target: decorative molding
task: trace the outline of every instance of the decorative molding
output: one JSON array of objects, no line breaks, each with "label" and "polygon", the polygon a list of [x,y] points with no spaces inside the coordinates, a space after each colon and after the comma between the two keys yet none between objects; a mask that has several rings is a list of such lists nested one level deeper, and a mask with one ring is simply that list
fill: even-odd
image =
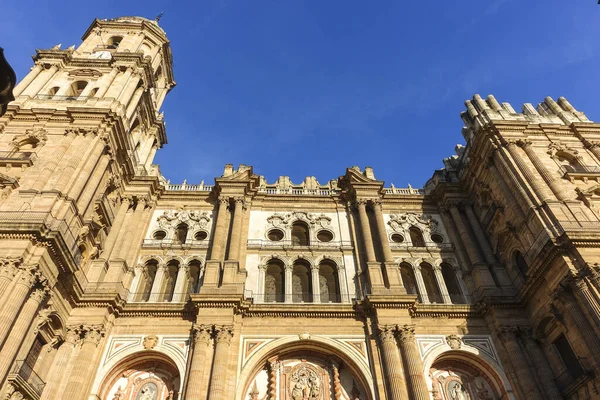
[{"label": "decorative molding", "polygon": [[401,214],[390,214],[390,219],[388,224],[394,232],[408,232],[411,226],[415,226],[420,229],[424,233],[439,233],[439,222],[429,214],[407,213]]}]

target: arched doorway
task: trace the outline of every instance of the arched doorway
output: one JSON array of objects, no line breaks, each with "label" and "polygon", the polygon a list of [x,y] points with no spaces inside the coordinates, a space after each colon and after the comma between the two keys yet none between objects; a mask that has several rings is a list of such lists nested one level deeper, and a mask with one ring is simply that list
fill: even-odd
[{"label": "arched doorway", "polygon": [[433,400],[476,400],[480,399],[491,400],[498,400],[507,398],[507,391],[502,380],[489,364],[469,353],[460,351],[451,351],[442,354],[434,361],[429,371],[432,385]]},{"label": "arched doorway", "polygon": [[178,370],[174,362],[166,356],[157,352],[148,351],[134,354],[121,362],[112,369],[104,380],[100,392],[100,400],[182,400],[179,393],[181,381]]},{"label": "arched doorway", "polygon": [[254,363],[247,365],[248,369],[240,376],[243,386],[235,398],[255,400],[274,398],[284,400],[331,400],[339,398],[353,400],[373,400],[372,383],[363,368],[356,364],[352,358],[327,344],[311,340],[291,342],[276,347],[265,353]]}]

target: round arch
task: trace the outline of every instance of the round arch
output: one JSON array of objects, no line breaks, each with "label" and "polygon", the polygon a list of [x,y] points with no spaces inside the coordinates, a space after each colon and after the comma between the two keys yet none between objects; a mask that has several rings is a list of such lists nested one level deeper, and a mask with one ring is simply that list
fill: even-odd
[{"label": "round arch", "polygon": [[176,380],[178,386],[174,388],[180,395],[182,394],[184,371],[173,358],[166,354],[158,351],[147,350],[145,351],[138,351],[118,359],[110,363],[103,368],[100,375],[102,377],[95,382],[95,387],[92,393],[97,395],[102,400],[109,399],[110,392],[127,371],[134,371],[137,369],[150,369],[154,371],[161,371],[166,374],[171,374]]},{"label": "round arch", "polygon": [[309,339],[301,339],[298,337],[286,337],[275,340],[263,346],[250,356],[243,366],[238,378],[235,400],[245,400],[245,395],[254,376],[261,370],[268,359],[276,355],[283,357],[290,354],[298,354],[298,352],[306,352],[324,357],[325,360],[328,357],[335,356],[342,360],[363,387],[368,391],[367,396],[368,400],[375,400],[373,380],[368,364],[351,346],[329,338],[317,336]]},{"label": "round arch", "polygon": [[430,372],[434,364],[448,360],[454,360],[468,364],[478,370],[481,374],[486,376],[488,382],[492,383],[495,390],[500,394],[502,399],[512,400],[516,400],[510,383],[501,366],[489,356],[472,346],[464,345],[459,349],[453,349],[448,345],[437,346],[428,352],[423,361],[423,372],[426,378],[429,391],[433,390],[433,383],[430,376]]}]

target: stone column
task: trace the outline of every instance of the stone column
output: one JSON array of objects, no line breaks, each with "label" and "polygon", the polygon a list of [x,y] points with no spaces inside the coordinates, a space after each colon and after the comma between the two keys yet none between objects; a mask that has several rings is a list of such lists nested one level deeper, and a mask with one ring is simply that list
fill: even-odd
[{"label": "stone column", "polygon": [[292,284],[293,266],[291,266],[285,265],[284,270],[285,278],[284,282],[285,286],[284,291],[284,302],[287,303],[292,303],[293,301],[293,288]]},{"label": "stone column", "polygon": [[106,93],[111,86],[114,80],[118,73],[119,72],[117,68],[113,68],[108,75],[106,75],[104,79],[101,81],[101,85],[95,97],[102,98]]},{"label": "stone column", "polygon": [[440,291],[444,303],[448,304],[452,304],[452,301],[449,294],[442,272],[441,268],[439,265],[435,266],[432,265],[435,276],[436,282]]},{"label": "stone column", "polygon": [[120,244],[119,252],[115,247],[115,256],[121,259],[126,260],[130,258],[129,254],[133,249],[137,250],[138,243],[134,243],[135,238],[137,237],[141,227],[138,226],[147,203],[148,199],[144,197],[137,197],[137,201],[135,207],[129,220],[122,238],[119,240]]},{"label": "stone column", "polygon": [[254,294],[253,295],[254,301],[260,303],[264,303],[266,299],[265,281],[265,277],[267,266],[264,264],[262,264],[258,266],[258,293]]},{"label": "stone column", "polygon": [[490,264],[494,264],[498,262],[489,244],[486,236],[470,204],[466,204],[464,208],[470,226],[475,235],[475,237],[483,252],[486,262]]},{"label": "stone column", "polygon": [[528,157],[531,161],[538,172],[546,183],[550,188],[556,197],[560,201],[564,201],[568,199],[568,197],[565,192],[563,188],[563,184],[558,181],[555,176],[552,175],[545,166],[533,148],[531,140],[520,140],[516,143],[523,148]]},{"label": "stone column", "polygon": [[360,199],[356,201],[358,210],[360,226],[366,253],[367,262],[377,262],[376,258],[373,243],[373,239],[370,227],[370,225],[366,208],[367,200]]},{"label": "stone column", "polygon": [[449,209],[450,213],[459,233],[461,240],[470,260],[471,264],[484,264],[484,261],[481,255],[479,250],[476,246],[473,241],[470,233],[468,229],[465,224],[456,204],[450,204]]},{"label": "stone column", "polygon": [[515,327],[501,327],[497,333],[498,337],[504,346],[524,395],[529,400],[543,400],[535,381],[534,377],[522,350],[517,340],[516,334],[517,328]]},{"label": "stone column", "polygon": [[140,99],[144,93],[145,89],[142,85],[135,90],[135,91],[133,96],[129,102],[126,111],[126,115],[127,119],[130,119],[135,111]]},{"label": "stone column", "polygon": [[[562,303],[564,307],[563,315],[568,319],[567,326],[575,326],[590,350],[590,354],[600,354],[600,339],[585,317],[581,309],[577,304],[574,298],[560,286],[559,289],[553,295],[554,298]],[[600,365],[600,361],[594,359],[594,364]]]},{"label": "stone column", "polygon": [[82,338],[82,346],[76,357],[71,375],[69,376],[62,398],[67,399],[83,399],[87,397],[88,383],[96,366],[93,361],[96,350],[104,334],[104,325],[86,325],[79,328],[80,335]]},{"label": "stone column", "polygon": [[64,342],[60,346],[55,356],[54,362],[49,374],[47,377],[47,381],[41,396],[40,400],[53,400],[57,398],[59,388],[61,383],[65,377],[64,374],[75,344],[79,339],[79,335],[76,329],[72,326],[66,328],[66,337]]},{"label": "stone column", "polygon": [[129,102],[134,92],[135,91],[140,80],[140,74],[136,71],[132,71],[130,78],[125,85],[124,89],[119,96],[119,100],[125,107]]},{"label": "stone column", "polygon": [[378,201],[373,201],[373,208],[375,216],[379,240],[383,251],[384,261],[387,263],[394,263],[393,256],[391,250],[384,220],[382,210],[382,203],[379,199]]},{"label": "stone column", "polygon": [[277,388],[278,374],[281,363],[277,359],[275,355],[275,358],[268,361],[269,371],[269,386],[268,391],[269,399],[277,399]]},{"label": "stone column", "polygon": [[226,400],[226,395],[225,390],[227,382],[228,373],[227,369],[229,361],[229,356],[231,341],[233,334],[233,326],[227,325],[215,327],[216,337],[215,351],[212,370],[208,400]]},{"label": "stone column", "polygon": [[209,357],[209,348],[212,342],[211,333],[212,335],[212,327],[208,325],[200,325],[194,324],[192,333],[193,337],[193,348],[187,385],[185,398],[191,400],[201,400],[206,399],[206,380],[210,372],[211,363]]},{"label": "stone column", "polygon": [[173,302],[185,302],[186,300],[189,275],[189,266],[185,265],[180,265],[178,271],[175,284],[174,291]]},{"label": "stone column", "polygon": [[334,399],[336,400],[340,400],[342,397],[342,386],[340,380],[339,368],[339,364],[335,361],[331,361],[331,366],[333,378]]},{"label": "stone column", "polygon": [[404,358],[408,372],[412,394],[414,400],[430,400],[430,396],[429,392],[423,371],[423,367],[420,354],[419,353],[414,333],[415,329],[415,325],[404,325],[399,328],[399,335],[400,345]]},{"label": "stone column", "polygon": [[239,261],[240,247],[240,242],[244,210],[245,208],[245,203],[243,197],[236,197],[234,200],[234,210],[232,227],[230,243],[229,249],[228,260]]},{"label": "stone column", "polygon": [[149,302],[156,302],[160,301],[163,297],[163,293],[161,292],[163,289],[163,284],[167,271],[167,267],[164,263],[158,266],[156,273],[151,290],[151,294],[149,298]]},{"label": "stone column", "polygon": [[48,289],[44,287],[40,287],[32,292],[22,309],[4,344],[0,353],[0,382],[4,381],[13,362],[37,314],[41,304],[45,301],[49,293]]},{"label": "stone column", "polygon": [[80,214],[84,215],[86,210],[88,209],[89,204],[92,199],[98,188],[97,185],[100,184],[103,176],[106,172],[108,166],[111,160],[111,156],[107,154],[102,155],[91,176],[87,182],[86,180],[86,185],[81,194],[78,198],[77,203],[77,207],[80,213]]},{"label": "stone column", "polygon": [[525,184],[531,185],[533,189],[535,195],[542,201],[551,200],[552,195],[548,192],[547,188],[544,184],[540,182],[539,178],[532,173],[528,166],[523,160],[517,149],[517,143],[514,141],[508,141],[505,145],[511,157],[515,163],[518,169],[523,175],[525,180]]},{"label": "stone column", "polygon": [[35,80],[33,80],[27,88],[23,90],[22,95],[33,96],[37,95],[42,88],[49,82],[58,70],[58,65],[54,64],[42,71],[37,75]]},{"label": "stone column", "polygon": [[338,276],[340,292],[341,302],[348,302],[350,301],[349,297],[345,267],[342,265],[338,265]]},{"label": "stone column", "polygon": [[[99,135],[94,139],[93,149],[88,157],[86,155],[86,160],[79,176],[76,176],[74,183],[68,188],[68,196],[75,199],[79,198],[86,183],[90,181],[92,177],[94,168],[101,157],[106,148],[107,143],[104,140],[109,138],[104,138]],[[97,185],[97,181],[90,182]]]},{"label": "stone column", "polygon": [[229,204],[229,198],[219,198],[218,203],[219,204],[218,208],[216,225],[214,230],[211,251],[211,255],[210,259],[213,260],[222,261],[227,240],[226,223],[227,223],[227,208]]},{"label": "stone column", "polygon": [[404,400],[409,398],[408,396],[402,363],[396,342],[395,333],[395,326],[389,325],[379,326],[379,333],[381,344],[383,358],[387,375],[388,389],[390,396],[390,400]]},{"label": "stone column", "polygon": [[68,129],[62,138],[60,143],[53,152],[52,156],[44,165],[36,180],[31,187],[33,190],[42,191],[54,173],[58,165],[71,145],[71,144],[77,135],[74,130]]},{"label": "stone column", "polygon": [[0,312],[0,348],[7,338],[12,326],[20,312],[23,305],[26,300],[28,295],[35,284],[40,281],[41,276],[39,270],[39,266],[37,265],[29,266],[25,265],[20,267],[20,271],[17,276],[15,284],[10,295],[9,299]]},{"label": "stone column", "polygon": [[132,68],[125,67],[125,71],[114,78],[105,95],[106,97],[116,99],[118,98],[125,85],[129,80],[133,72]]},{"label": "stone column", "polygon": [[537,341],[531,336],[531,330],[522,331],[522,337],[525,348],[531,359],[535,367],[538,376],[542,385],[542,388],[545,393],[545,399],[550,400],[560,400],[564,399],[556,385],[552,371],[550,370],[548,361],[544,355]]},{"label": "stone column", "polygon": [[101,256],[105,259],[109,259],[117,242],[118,237],[120,233],[126,215],[132,201],[131,197],[123,197],[122,201],[109,233],[102,252]]},{"label": "stone column", "polygon": [[4,258],[0,263],[0,304],[4,304],[3,294],[4,294],[7,288],[13,280],[19,271],[18,267],[23,259],[9,258]]},{"label": "stone column", "polygon": [[13,94],[15,98],[19,96],[31,83],[39,74],[43,70],[43,66],[39,63],[36,63],[31,69],[29,73],[25,76],[23,80],[17,84],[13,90]]},{"label": "stone column", "polygon": [[420,265],[416,265],[418,266],[412,266],[415,277],[415,279],[421,302],[426,304],[430,303],[430,302],[426,288],[423,279]]},{"label": "stone column", "polygon": [[[315,265],[311,266],[311,272],[312,292],[313,290],[312,297],[312,302],[315,303],[321,303],[320,290],[319,267],[318,265]],[[328,303],[329,299],[327,299]]]},{"label": "stone column", "polygon": [[574,278],[571,285],[574,294],[581,307],[587,310],[591,320],[591,323],[600,336],[600,306],[590,291],[587,283],[584,278]]},{"label": "stone column", "polygon": [[[529,209],[535,206],[532,200],[535,196],[531,197],[528,193],[527,188],[522,185],[520,176],[514,171],[514,167],[510,165],[498,148],[494,153],[493,158],[494,168],[491,170],[495,170],[500,177],[500,181],[505,183],[510,193],[514,193],[515,204],[520,205],[524,216],[526,216]],[[520,195],[517,197],[517,193]]]}]

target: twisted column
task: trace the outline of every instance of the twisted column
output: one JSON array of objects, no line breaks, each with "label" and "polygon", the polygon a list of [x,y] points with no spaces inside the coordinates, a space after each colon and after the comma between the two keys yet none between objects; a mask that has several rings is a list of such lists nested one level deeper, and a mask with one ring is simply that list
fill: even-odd
[{"label": "twisted column", "polygon": [[509,357],[518,381],[525,397],[530,400],[543,400],[537,386],[532,372],[529,367],[523,352],[519,345],[516,335],[517,329],[516,327],[502,327],[497,331],[497,336],[503,344]]},{"label": "twisted column", "polygon": [[33,321],[37,314],[41,304],[48,298],[49,291],[46,287],[42,286],[33,291],[23,307],[19,316],[2,347],[0,353],[0,382],[4,381],[13,362],[31,326]]},{"label": "twisted column", "polygon": [[430,396],[423,372],[423,366],[415,338],[415,325],[404,325],[399,328],[399,334],[400,346],[406,363],[413,399],[418,400],[430,400]]},{"label": "twisted column", "polygon": [[192,329],[193,341],[193,349],[187,388],[185,398],[191,400],[200,400],[206,398],[206,387],[205,382],[208,375],[205,371],[210,372],[210,361],[208,358],[209,347],[212,342],[211,333],[212,335],[212,327],[208,325],[202,325],[194,324]]},{"label": "twisted column", "polygon": [[556,385],[552,371],[550,370],[548,361],[544,355],[538,343],[531,335],[531,330],[522,330],[522,337],[525,348],[535,366],[536,371],[542,385],[542,387],[545,393],[545,399],[550,400],[561,400],[564,399]]},{"label": "twisted column", "polygon": [[531,140],[520,140],[516,143],[522,147],[529,158],[533,164],[535,168],[549,187],[553,193],[559,201],[564,201],[568,199],[568,197],[565,193],[563,187],[565,186],[557,180],[555,176],[550,173],[541,160],[533,148]]},{"label": "twisted column", "polygon": [[342,397],[342,386],[340,380],[339,368],[339,364],[335,361],[331,361],[331,366],[333,374],[334,398],[336,400],[340,400]]},{"label": "twisted column", "polygon": [[42,393],[40,400],[53,400],[57,398],[59,387],[65,376],[64,375],[75,345],[79,339],[79,335],[77,331],[74,327],[70,326],[66,328],[66,337],[64,342],[60,346],[55,356],[54,362],[47,379],[46,385]]},{"label": "twisted column", "polygon": [[76,357],[71,375],[69,376],[62,398],[69,399],[84,399],[87,394],[88,383],[93,371],[95,367],[94,360],[94,356],[97,348],[104,334],[104,325],[82,325],[77,328],[79,335],[82,339],[82,345]]},{"label": "twisted column", "polygon": [[225,400],[225,389],[227,381],[227,368],[229,360],[228,356],[230,351],[231,340],[233,336],[233,326],[229,325],[215,327],[216,337],[215,353],[214,358],[212,372],[210,382],[210,387],[208,400]]},{"label": "twisted column", "polygon": [[381,343],[383,357],[388,379],[388,387],[391,400],[404,400],[408,398],[402,363],[396,342],[395,333],[395,326],[390,325],[379,326],[379,335]]},{"label": "twisted column", "polygon": [[276,358],[269,361],[269,386],[268,388],[269,400],[273,399],[273,400],[277,399],[277,389],[278,371],[281,364]]},{"label": "twisted column", "polygon": [[0,350],[3,349],[2,345],[6,339],[16,318],[19,313],[31,290],[37,282],[44,281],[39,270],[38,264],[30,266],[25,264],[19,267],[20,271],[18,272],[15,284],[8,300],[0,312]]},{"label": "twisted column", "polygon": [[234,210],[232,227],[230,244],[229,249],[228,260],[232,260],[239,261],[240,248],[241,246],[240,240],[242,236],[242,227],[243,217],[244,211],[246,207],[244,199],[240,197],[234,198]]}]

